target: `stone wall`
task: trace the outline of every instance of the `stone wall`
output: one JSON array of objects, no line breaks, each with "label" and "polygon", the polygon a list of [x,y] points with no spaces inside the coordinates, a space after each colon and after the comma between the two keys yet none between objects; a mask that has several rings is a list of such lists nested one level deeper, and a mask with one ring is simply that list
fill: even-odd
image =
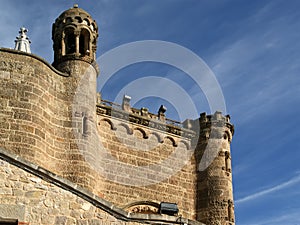
[{"label": "stone wall", "polygon": [[106,161],[99,160],[99,164],[106,170],[102,173],[106,180],[103,187],[103,194],[104,198],[122,207],[133,202],[147,200],[161,202],[170,202],[177,203],[179,208],[179,213],[185,217],[195,220],[196,181],[196,170],[193,150],[185,138],[167,133],[162,133],[145,126],[141,126],[134,124],[124,124],[124,121],[106,117],[100,114],[98,117],[99,124],[98,129],[100,136],[99,144],[101,143],[106,152],[111,157],[106,157]]},{"label": "stone wall", "polygon": [[[62,177],[102,198],[106,199],[121,208],[125,208],[131,204],[142,201],[178,203],[179,214],[189,219],[202,221],[208,224],[212,224],[216,221],[228,221],[234,224],[230,162],[230,144],[233,128],[227,117],[217,114],[219,118],[214,126],[208,115],[200,118],[200,140],[196,135],[199,130],[199,125],[196,131],[176,126],[167,125],[165,117],[161,120],[148,113],[145,109],[128,111],[106,106],[100,102],[96,105],[96,82],[97,70],[85,62],[78,60],[65,61],[59,66],[65,73],[59,72],[43,60],[34,55],[1,48],[0,53],[0,147]],[[208,148],[212,151],[217,150],[219,155],[210,167],[206,170],[201,172],[198,167],[206,149],[209,139],[213,139]],[[224,197],[220,197],[220,192],[225,193]],[[195,151],[193,144],[198,143]],[[223,135],[228,135],[226,140]],[[210,221],[210,217],[216,220]]]},{"label": "stone wall", "polygon": [[[85,72],[89,65],[85,62],[71,68],[70,74],[65,74],[58,71],[41,59],[33,55],[6,49],[1,49],[0,54],[0,146],[4,147],[8,150],[51,171],[61,175],[91,190],[97,186],[95,180],[99,180],[96,173],[86,164],[80,152],[78,152],[77,142],[74,138],[72,122],[72,105],[73,97],[80,79],[77,75]],[[93,76],[96,77],[96,71]]]},{"label": "stone wall", "polygon": [[[48,171],[42,169],[17,157],[10,154],[5,155],[6,151],[0,148],[0,218],[14,219],[18,219],[19,224],[42,225],[135,225],[149,223],[155,224],[162,223],[175,224],[178,218],[166,216],[156,215],[151,216],[139,214],[140,215],[129,214],[105,201]],[[202,225],[199,223],[182,219],[183,222],[193,225]]]},{"label": "stone wall", "polygon": [[[164,201],[178,203],[180,214],[191,219],[195,219],[195,164],[193,160],[193,155],[188,152],[190,139],[172,134],[166,131],[147,127],[127,121],[110,122],[106,115],[99,113],[96,119],[96,103],[91,101],[96,97],[95,88],[96,71],[92,72],[92,80],[87,79],[83,85],[84,96],[78,95],[76,101],[79,108],[73,107],[74,95],[77,91],[77,86],[82,80],[81,74],[85,74],[88,67],[84,62],[73,61],[64,63],[66,74],[59,72],[42,60],[33,55],[6,49],[1,49],[0,57],[0,145],[10,152],[38,165],[71,181],[114,203],[120,207],[124,207],[133,202],[148,200],[158,202]],[[121,178],[116,171],[124,171],[124,165],[133,169],[134,173],[130,172]],[[88,133],[83,131],[83,117],[87,117]],[[144,151],[137,151],[137,145],[145,146]],[[143,172],[143,168],[153,165],[152,169]],[[116,160],[124,164],[116,164]],[[112,157],[106,157],[108,152]],[[105,165],[98,169],[98,165]],[[110,124],[114,123],[113,130]],[[117,138],[115,131],[119,133]],[[99,150],[100,144],[104,144]],[[189,157],[182,157],[189,154]],[[124,140],[128,143],[124,145]]]},{"label": "stone wall", "polygon": [[[0,161],[0,217],[7,218],[13,218],[23,222],[27,222],[32,225],[42,224],[47,225],[53,224],[57,225],[86,224],[116,224],[118,220],[94,206],[88,202],[50,183],[45,182],[40,178],[30,174],[4,161]],[[126,224],[121,222],[118,224]]]}]

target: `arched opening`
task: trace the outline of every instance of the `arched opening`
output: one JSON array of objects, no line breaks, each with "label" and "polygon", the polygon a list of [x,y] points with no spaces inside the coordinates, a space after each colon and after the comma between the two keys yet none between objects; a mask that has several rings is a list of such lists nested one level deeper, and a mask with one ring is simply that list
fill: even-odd
[{"label": "arched opening", "polygon": [[79,43],[79,53],[82,55],[86,55],[90,56],[90,52],[89,47],[90,36],[89,32],[85,29],[82,29],[80,34]]},{"label": "arched opening", "polygon": [[66,30],[65,35],[65,42],[66,54],[72,54],[76,52],[76,38],[74,33],[74,29],[70,28]]},{"label": "arched opening", "polygon": [[88,26],[91,24],[89,22],[88,19],[83,19],[83,22],[82,23]]},{"label": "arched opening", "polygon": [[225,153],[225,169],[227,172],[231,172],[231,160],[230,162],[231,158],[230,160],[230,154],[227,150]]},{"label": "arched opening", "polygon": [[57,41],[55,42],[56,48],[57,49],[59,50],[60,54],[62,54],[62,42],[60,37],[59,41]]},{"label": "arched opening", "polygon": [[82,23],[82,18],[78,16],[76,16],[75,19],[76,19],[78,23]]},{"label": "arched opening", "polygon": [[72,18],[71,17],[67,17],[65,22],[68,23],[72,23]]},{"label": "arched opening", "polygon": [[85,136],[87,136],[89,132],[88,118],[85,114],[82,118],[82,134]]}]

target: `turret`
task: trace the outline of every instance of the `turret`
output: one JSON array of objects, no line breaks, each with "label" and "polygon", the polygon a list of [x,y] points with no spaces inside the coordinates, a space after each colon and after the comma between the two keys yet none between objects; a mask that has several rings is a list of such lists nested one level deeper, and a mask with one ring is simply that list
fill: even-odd
[{"label": "turret", "polygon": [[219,111],[214,114],[212,115],[201,114],[200,119],[200,129],[199,138],[195,153],[197,164],[197,197],[196,208],[197,220],[209,225],[215,225],[219,224],[226,225],[235,225],[234,212],[232,181],[231,158],[230,145],[234,131],[234,127],[230,122],[229,116],[223,116]]},{"label": "turret", "polygon": [[[86,166],[85,156],[87,151],[93,152],[91,145],[96,138],[96,130],[93,129],[96,122],[96,100],[97,96],[96,89],[97,76],[99,72],[96,60],[96,55],[98,31],[98,27],[96,23],[88,13],[76,5],[60,14],[53,25],[52,34],[54,54],[54,59],[53,66],[57,69],[69,75],[63,82],[63,88],[57,91],[62,91],[64,96],[64,100],[68,110],[68,123],[70,134],[69,144],[70,148],[67,152],[67,162],[72,163],[69,166],[61,165],[63,176],[76,183],[80,180],[80,185],[91,190],[96,186],[96,174],[91,168]],[[91,158],[96,158],[94,154]]]},{"label": "turret", "polygon": [[64,62],[72,60],[80,61],[85,62],[89,64],[93,64],[98,73],[98,67],[95,65],[97,44],[98,32],[98,27],[96,23],[92,18],[87,12],[80,8],[76,3],[73,7],[65,11],[58,17],[53,25],[52,30],[52,35],[54,54],[54,60],[53,65],[58,69],[64,72],[69,72],[67,67],[64,64]]}]

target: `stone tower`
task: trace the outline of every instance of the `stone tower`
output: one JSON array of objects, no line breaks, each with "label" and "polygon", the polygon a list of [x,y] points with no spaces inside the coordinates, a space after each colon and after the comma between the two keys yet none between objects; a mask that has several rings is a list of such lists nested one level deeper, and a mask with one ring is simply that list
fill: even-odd
[{"label": "stone tower", "polygon": [[[85,165],[84,152],[81,152],[91,147],[91,143],[95,138],[95,132],[93,133],[87,130],[96,122],[96,80],[99,73],[99,69],[96,60],[96,55],[98,32],[98,27],[96,22],[92,19],[91,15],[81,8],[80,9],[76,3],[73,7],[63,12],[55,21],[52,27],[52,35],[54,55],[54,61],[52,65],[58,70],[69,75],[67,83],[65,85],[65,94],[67,97],[69,124],[72,124],[69,131],[71,137],[69,140],[71,148],[67,153],[70,160],[65,163],[70,164],[73,158],[85,169],[77,169],[81,167],[71,165],[67,168],[64,168],[64,176],[73,181],[82,179],[82,185],[91,190],[91,186],[95,186],[95,182],[97,176],[90,168]],[[84,176],[82,170],[86,170]]]},{"label": "stone tower", "polygon": [[233,194],[232,185],[232,179],[231,160],[230,145],[234,131],[234,126],[230,123],[230,116],[224,116],[219,112],[214,113],[216,114],[210,115],[202,113],[199,120],[200,122],[200,129],[199,138],[195,152],[196,160],[198,165],[197,170],[197,203],[196,201],[197,220],[209,225],[235,225],[234,214]]}]

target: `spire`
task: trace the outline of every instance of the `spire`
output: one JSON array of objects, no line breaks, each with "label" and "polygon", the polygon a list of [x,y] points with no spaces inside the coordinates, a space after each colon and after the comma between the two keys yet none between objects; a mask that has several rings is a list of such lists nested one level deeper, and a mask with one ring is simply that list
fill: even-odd
[{"label": "spire", "polygon": [[21,27],[19,32],[19,36],[17,37],[16,38],[15,43],[15,47],[14,49],[19,51],[28,52],[26,53],[31,53],[30,48],[30,43],[31,43],[29,39],[26,34],[29,31],[26,28],[22,27]]}]

